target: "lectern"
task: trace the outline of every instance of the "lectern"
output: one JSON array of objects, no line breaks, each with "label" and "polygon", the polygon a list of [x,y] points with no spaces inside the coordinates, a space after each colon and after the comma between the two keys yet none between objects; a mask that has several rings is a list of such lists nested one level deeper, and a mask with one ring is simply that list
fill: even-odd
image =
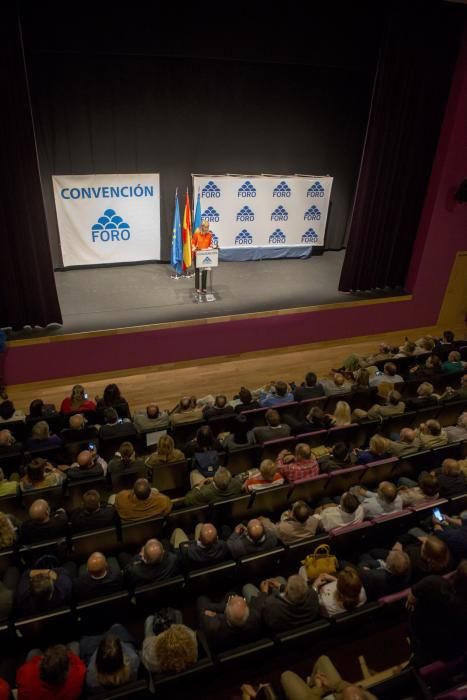
[{"label": "lectern", "polygon": [[197,303],[212,302],[217,300],[212,287],[212,272],[213,268],[218,267],[219,252],[218,248],[208,248],[208,249],[196,251],[196,268],[207,271],[208,278],[207,291],[206,293],[198,292],[194,290],[195,299]]}]

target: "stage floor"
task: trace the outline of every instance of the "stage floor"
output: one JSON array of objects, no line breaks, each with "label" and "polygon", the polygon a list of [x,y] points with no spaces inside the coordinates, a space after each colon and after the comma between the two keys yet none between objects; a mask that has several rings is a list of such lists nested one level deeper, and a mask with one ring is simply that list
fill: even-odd
[{"label": "stage floor", "polygon": [[223,263],[213,274],[213,285],[218,300],[210,303],[196,303],[193,296],[194,278],[171,280],[172,268],[167,264],[147,264],[60,271],[55,272],[58,294],[63,316],[63,326],[53,325],[46,328],[25,329],[18,333],[8,333],[11,339],[92,331],[248,313],[261,312],[344,302],[404,294],[403,290],[390,290],[370,293],[352,294],[337,291],[345,251],[328,251],[322,255],[303,260],[287,259]]}]

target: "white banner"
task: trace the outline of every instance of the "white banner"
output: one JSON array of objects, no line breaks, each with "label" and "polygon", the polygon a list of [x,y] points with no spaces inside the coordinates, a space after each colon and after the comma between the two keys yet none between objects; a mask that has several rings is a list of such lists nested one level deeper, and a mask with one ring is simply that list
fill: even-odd
[{"label": "white banner", "polygon": [[193,175],[193,196],[195,205],[198,192],[200,196],[202,217],[208,219],[219,245],[223,259],[253,259],[263,257],[291,257],[309,254],[310,246],[323,246],[333,177],[327,176],[272,176]]},{"label": "white banner", "polygon": [[54,194],[62,254],[64,267],[120,263],[160,259],[160,190],[158,174],[110,174],[106,175],[53,175]]}]

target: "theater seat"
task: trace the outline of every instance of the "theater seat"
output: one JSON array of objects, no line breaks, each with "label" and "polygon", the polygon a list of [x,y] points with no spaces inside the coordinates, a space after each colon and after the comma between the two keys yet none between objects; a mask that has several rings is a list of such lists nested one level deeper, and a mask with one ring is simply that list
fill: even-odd
[{"label": "theater seat", "polygon": [[264,659],[264,652],[271,650],[274,646],[274,640],[268,637],[264,637],[252,643],[235,648],[231,650],[219,653],[216,657],[218,662],[222,667],[239,664],[243,665],[258,655],[262,654]]},{"label": "theater seat", "polygon": [[118,621],[121,622],[128,617],[128,613],[130,609],[130,602],[128,590],[123,590],[118,592],[104,596],[102,596],[77,603],[75,607],[78,621],[81,624],[82,634],[96,634],[105,632],[111,625],[115,623],[117,609],[118,611]]},{"label": "theater seat", "polygon": [[176,608],[180,601],[181,592],[185,586],[185,580],[183,576],[179,575],[171,578],[136,587],[134,593],[134,600],[136,605],[146,614],[150,611],[152,611],[169,604],[174,605]]},{"label": "theater seat", "polygon": [[73,638],[74,628],[74,614],[71,607],[67,606],[57,610],[24,618],[17,618],[14,622],[14,628],[17,635],[27,640],[28,644],[40,648],[45,648],[50,644],[56,644],[62,641],[66,643]]},{"label": "theater seat", "polygon": [[283,546],[278,546],[268,551],[256,554],[252,554],[242,557],[238,561],[238,578],[243,583],[256,583],[262,580],[275,575],[280,571],[281,563],[286,551]]},{"label": "theater seat", "polygon": [[252,502],[249,507],[249,511],[248,518],[255,517],[259,515],[272,516],[279,515],[288,508],[288,495],[291,489],[290,484],[285,484],[281,486],[276,486],[266,489],[258,491],[253,493]]},{"label": "theater seat", "polygon": [[332,628],[331,624],[328,620],[320,619],[310,624],[276,634],[274,637],[275,642],[282,648],[298,645],[302,645],[310,648],[313,643],[322,641]]},{"label": "theater seat", "polygon": [[223,590],[227,589],[236,575],[237,570],[237,566],[236,562],[232,560],[219,564],[194,570],[188,572],[186,579],[187,587],[189,593],[195,595],[205,594],[209,590]]},{"label": "theater seat", "polygon": [[368,603],[349,612],[347,612],[334,616],[331,620],[336,627],[337,634],[340,634],[342,629],[354,626],[363,625],[373,620],[381,609],[379,602],[374,602],[372,603]]},{"label": "theater seat", "polygon": [[289,493],[289,502],[292,503],[299,500],[303,500],[313,505],[315,505],[321,500],[324,495],[327,483],[331,477],[327,474],[320,474],[309,479],[298,480],[294,483],[290,492]]},{"label": "theater seat", "polygon": [[147,681],[144,679],[140,679],[111,690],[107,690],[86,697],[91,697],[96,700],[143,700],[147,698],[149,689]]},{"label": "theater seat", "polygon": [[112,527],[89,531],[72,535],[70,542],[71,548],[70,555],[73,560],[79,563],[84,563],[93,552],[101,552],[107,557],[117,554],[121,548],[119,537],[118,525]]},{"label": "theater seat", "polygon": [[261,456],[261,461],[265,459],[270,459],[276,461],[277,457],[282,450],[286,449],[292,452],[295,446],[296,442],[296,437],[286,437],[274,440],[270,440],[263,443],[263,448]]}]

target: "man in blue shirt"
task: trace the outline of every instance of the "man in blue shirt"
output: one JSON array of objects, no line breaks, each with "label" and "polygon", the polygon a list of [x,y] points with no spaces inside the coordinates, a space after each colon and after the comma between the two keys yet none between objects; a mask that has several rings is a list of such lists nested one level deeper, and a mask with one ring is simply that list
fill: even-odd
[{"label": "man in blue shirt", "polygon": [[294,398],[292,392],[288,391],[288,387],[286,383],[282,381],[278,381],[276,382],[272,382],[264,388],[264,390],[260,392],[259,400],[260,406],[269,408],[294,401]]}]

